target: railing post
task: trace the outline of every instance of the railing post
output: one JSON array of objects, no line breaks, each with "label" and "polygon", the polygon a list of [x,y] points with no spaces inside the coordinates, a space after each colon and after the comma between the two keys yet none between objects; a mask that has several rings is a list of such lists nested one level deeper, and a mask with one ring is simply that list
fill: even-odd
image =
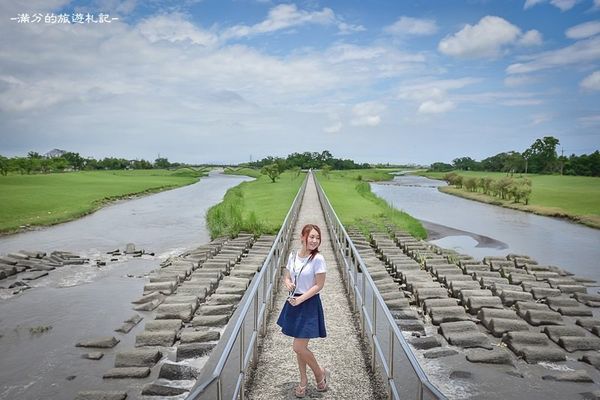
[{"label": "railing post", "polygon": [[376,354],[375,343],[377,339],[377,304],[376,299],[375,292],[373,289],[372,296],[372,301],[373,305],[372,314],[373,315],[372,320],[372,369],[374,373],[376,370]]},{"label": "railing post", "polygon": [[393,338],[394,333],[392,328],[390,325],[389,336],[388,359],[388,367],[390,378],[388,381],[388,388],[389,398],[392,399],[392,393],[391,380],[393,380],[394,374],[394,336]]},{"label": "railing post", "polygon": [[258,338],[259,334],[258,330],[259,324],[258,318],[259,320],[259,312],[260,308],[258,304],[259,303],[258,298],[258,290],[255,296],[254,319],[254,328],[253,333],[256,334],[256,338],[254,342],[253,351],[253,362],[255,366],[258,361]]},{"label": "railing post", "polygon": [[239,374],[243,377],[239,395],[240,400],[244,400],[244,393],[243,386],[244,388],[243,382],[245,381],[244,362],[245,355],[244,353],[245,331],[245,324],[242,324],[242,327],[240,333],[239,352],[239,356],[240,360],[239,363]]}]

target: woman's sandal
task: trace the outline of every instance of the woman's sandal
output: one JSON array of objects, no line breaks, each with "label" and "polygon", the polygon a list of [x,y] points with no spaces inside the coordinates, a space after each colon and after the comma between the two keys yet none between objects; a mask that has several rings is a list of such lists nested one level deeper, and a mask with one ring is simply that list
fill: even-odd
[{"label": "woman's sandal", "polygon": [[307,395],[306,394],[307,385],[303,386],[302,387],[299,383],[298,385],[294,391],[295,397],[299,398],[303,398]]},{"label": "woman's sandal", "polygon": [[324,374],[323,379],[319,382],[317,384],[316,390],[319,392],[324,392],[328,390],[329,377],[330,375],[329,371],[324,368],[323,367],[323,372]]}]

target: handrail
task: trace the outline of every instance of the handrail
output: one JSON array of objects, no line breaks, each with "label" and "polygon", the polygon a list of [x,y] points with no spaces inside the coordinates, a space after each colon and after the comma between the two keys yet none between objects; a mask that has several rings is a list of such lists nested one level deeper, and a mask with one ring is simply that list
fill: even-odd
[{"label": "handrail", "polygon": [[216,400],[244,398],[243,388],[247,369],[252,360],[256,362],[258,354],[258,338],[259,330],[264,336],[266,324],[267,314],[273,307],[273,299],[278,280],[281,259],[287,252],[292,233],[307,184],[308,178],[308,173],[295,198],[278,233],[271,249],[259,272],[253,279],[226,327],[219,342],[211,354],[203,369],[202,374],[186,398],[192,400]]},{"label": "handrail", "polygon": [[[324,213],[331,238],[336,250],[336,259],[343,261],[343,277],[346,282],[346,288],[349,294],[353,299],[353,307],[359,311],[363,337],[367,336],[371,347],[371,365],[374,370],[379,365],[384,378],[387,380],[389,397],[395,399],[405,398],[426,399],[437,399],[441,400],[446,398],[429,380],[409,346],[380,294],[365,264],[330,203],[316,177],[314,177],[320,202]],[[410,376],[394,377],[399,374],[398,370],[407,367],[406,362],[396,365],[403,358],[407,360],[414,373]],[[367,291],[371,294],[371,311],[366,303]],[[380,338],[378,332],[388,333],[387,337]],[[397,342],[400,346],[401,354],[394,344]],[[361,273],[361,282],[359,285],[359,268]],[[382,349],[387,348],[387,352]],[[414,387],[415,382],[418,386]]]}]

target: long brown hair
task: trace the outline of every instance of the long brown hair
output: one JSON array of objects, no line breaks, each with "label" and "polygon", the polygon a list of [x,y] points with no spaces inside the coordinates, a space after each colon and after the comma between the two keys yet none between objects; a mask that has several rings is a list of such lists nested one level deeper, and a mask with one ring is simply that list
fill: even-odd
[{"label": "long brown hair", "polygon": [[[301,238],[307,241],[308,237],[310,233],[313,229],[318,232],[319,238],[319,244],[316,249],[310,251],[309,261],[313,259],[319,252],[319,247],[322,241],[322,237],[320,228],[317,225],[313,224],[307,224],[302,228],[301,233]],[[308,244],[306,243],[305,245],[308,250]]]}]

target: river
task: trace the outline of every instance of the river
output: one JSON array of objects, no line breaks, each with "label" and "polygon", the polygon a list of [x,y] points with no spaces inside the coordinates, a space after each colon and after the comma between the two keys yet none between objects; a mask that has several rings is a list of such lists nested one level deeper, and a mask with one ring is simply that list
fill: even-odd
[{"label": "river", "polygon": [[591,278],[600,282],[600,230],[591,228],[562,219],[547,217],[477,202],[439,192],[438,187],[446,184],[445,182],[412,175],[396,176],[393,181],[371,184],[372,191],[395,207],[404,211],[423,222],[430,235],[430,241],[442,247],[453,249],[480,259],[486,256],[504,256],[510,253],[523,254],[534,258],[541,264],[558,266],[582,277]]},{"label": "river", "polygon": [[[16,296],[7,296],[8,290],[0,289],[4,295],[0,303],[0,399],[73,399],[80,390],[101,389],[107,390],[118,383],[102,382],[102,374],[113,367],[114,357],[105,357],[98,361],[87,360],[81,356],[89,351],[74,346],[78,341],[99,336],[116,336],[122,341],[120,345],[105,352],[112,355],[119,348],[133,348],[135,336],[144,324],[140,324],[126,335],[120,335],[113,331],[135,313],[130,302],[140,297],[148,272],[159,267],[159,263],[170,255],[177,254],[211,241],[205,225],[205,214],[209,207],[221,201],[227,189],[252,178],[211,173],[196,184],[131,200],[117,202],[81,219],[47,228],[4,237],[0,237],[0,255],[20,250],[69,251],[93,259],[106,259],[108,251],[125,248],[126,243],[134,243],[136,247],[157,254],[139,258],[123,257],[100,268],[92,264],[62,267],[31,283],[32,288]],[[50,327],[45,333],[32,333],[31,328]],[[0,280],[0,286],[7,287],[15,278]]]}]

